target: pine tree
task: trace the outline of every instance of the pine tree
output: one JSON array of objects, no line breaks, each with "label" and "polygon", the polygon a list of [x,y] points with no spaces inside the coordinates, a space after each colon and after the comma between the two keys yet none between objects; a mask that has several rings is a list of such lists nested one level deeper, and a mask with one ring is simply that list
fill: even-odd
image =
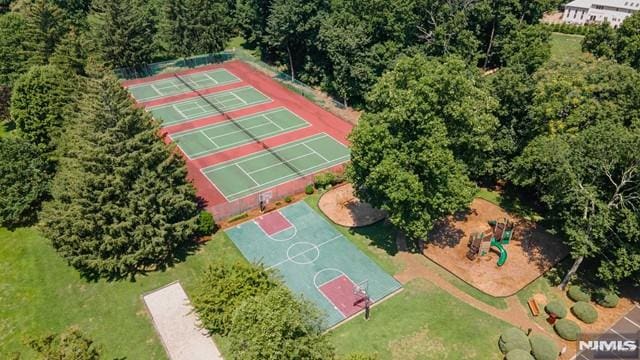
[{"label": "pine tree", "polygon": [[95,14],[92,24],[93,39],[95,39],[97,51],[101,56],[103,61],[108,65],[115,67],[137,67],[151,61],[155,46],[153,40],[156,31],[155,22],[143,1],[137,0],[111,0],[113,1],[95,2]]},{"label": "pine tree", "polygon": [[57,174],[52,184],[52,201],[45,206],[42,217],[42,229],[59,253],[73,266],[89,277],[98,276],[116,278],[171,264],[176,250],[192,238],[196,231],[197,211],[194,188],[186,179],[186,169],[183,161],[172,147],[166,145],[157,135],[159,128],[147,114],[133,105],[126,91],[120,87],[116,78],[108,77],[90,80],[77,117],[69,127],[64,140],[65,146]]},{"label": "pine tree", "polygon": [[187,32],[187,9],[185,0],[167,0],[163,9],[163,21],[161,25],[161,40],[169,53],[173,56],[184,57],[191,55],[185,40],[185,36]]},{"label": "pine tree", "polygon": [[65,20],[65,13],[58,6],[47,0],[35,0],[28,4],[25,13],[25,17],[27,24],[27,41],[25,45],[29,56],[29,63],[37,65],[46,64],[50,55],[54,52],[56,46],[67,31]]},{"label": "pine tree", "polygon": [[10,86],[17,77],[27,69],[26,62],[27,57],[24,49],[24,45],[27,39],[26,30],[27,24],[23,17],[16,13],[9,13],[4,15],[0,15],[0,84]]},{"label": "pine tree", "polygon": [[88,55],[86,50],[87,46],[87,41],[77,29],[71,29],[60,42],[52,56],[50,57],[49,62],[61,68],[68,69],[79,75],[85,75],[85,68]]}]

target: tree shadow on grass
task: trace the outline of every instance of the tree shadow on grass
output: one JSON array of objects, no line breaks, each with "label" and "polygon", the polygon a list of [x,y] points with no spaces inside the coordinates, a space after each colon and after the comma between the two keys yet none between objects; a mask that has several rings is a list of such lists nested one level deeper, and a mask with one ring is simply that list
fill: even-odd
[{"label": "tree shadow on grass", "polygon": [[360,235],[368,239],[370,242],[369,246],[374,246],[385,251],[389,255],[393,256],[398,253],[398,249],[396,241],[396,229],[389,223],[383,220],[368,226],[348,229],[350,233]]}]

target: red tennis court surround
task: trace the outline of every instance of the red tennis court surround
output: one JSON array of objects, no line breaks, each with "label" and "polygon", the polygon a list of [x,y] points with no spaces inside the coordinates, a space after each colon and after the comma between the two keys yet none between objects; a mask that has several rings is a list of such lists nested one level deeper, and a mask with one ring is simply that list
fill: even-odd
[{"label": "red tennis court surround", "polygon": [[294,226],[278,211],[275,211],[262,216],[255,219],[255,221],[259,226],[266,234],[270,236],[292,227]]},{"label": "red tennis court surround", "polygon": [[341,275],[320,286],[319,289],[328,300],[347,318],[348,318],[365,308],[365,302],[359,300],[353,292],[354,286],[355,284],[345,275]]}]

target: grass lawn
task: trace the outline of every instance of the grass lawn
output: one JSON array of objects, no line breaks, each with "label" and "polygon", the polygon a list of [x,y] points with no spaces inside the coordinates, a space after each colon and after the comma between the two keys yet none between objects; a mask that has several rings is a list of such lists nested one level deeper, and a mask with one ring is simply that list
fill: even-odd
[{"label": "grass lawn", "polygon": [[576,35],[556,33],[555,32],[551,34],[550,44],[551,43],[551,60],[561,61],[570,60],[582,56],[581,43],[584,36],[580,35]]},{"label": "grass lawn", "polygon": [[[32,358],[30,351],[22,344],[25,337],[40,336],[49,332],[58,332],[72,325],[76,325],[103,347],[105,358],[150,359],[162,359],[166,356],[143,305],[141,294],[176,280],[180,280],[188,292],[198,274],[213,258],[222,258],[228,261],[243,261],[241,255],[223,232],[218,232],[214,239],[198,250],[197,254],[188,256],[186,261],[165,272],[158,272],[138,277],[135,282],[129,281],[89,283],[79,277],[78,273],[61,259],[49,244],[36,230],[27,228],[14,231],[0,229],[0,319],[0,359],[14,352],[23,352],[25,358]],[[219,344],[224,350],[224,342],[218,339]]]},{"label": "grass lawn", "polygon": [[403,291],[371,309],[371,320],[365,321],[361,315],[329,333],[330,338],[340,356],[352,352],[377,352],[381,359],[503,359],[497,347],[499,335],[509,324],[490,316],[458,300],[426,280],[419,279],[408,283]]}]

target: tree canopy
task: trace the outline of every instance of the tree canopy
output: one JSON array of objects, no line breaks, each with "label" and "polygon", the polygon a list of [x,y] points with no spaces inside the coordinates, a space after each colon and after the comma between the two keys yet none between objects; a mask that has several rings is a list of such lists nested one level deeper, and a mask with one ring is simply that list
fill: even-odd
[{"label": "tree canopy", "polygon": [[42,218],[42,230],[62,256],[72,265],[88,276],[120,277],[171,264],[177,249],[191,240],[196,232],[197,212],[194,188],[187,182],[185,164],[172,147],[166,145],[157,137],[158,127],[144,111],[134,107],[127,93],[115,78],[108,76],[90,81],[80,106],[80,111],[68,127],[58,171],[53,181],[51,191],[53,200],[45,205]]}]

